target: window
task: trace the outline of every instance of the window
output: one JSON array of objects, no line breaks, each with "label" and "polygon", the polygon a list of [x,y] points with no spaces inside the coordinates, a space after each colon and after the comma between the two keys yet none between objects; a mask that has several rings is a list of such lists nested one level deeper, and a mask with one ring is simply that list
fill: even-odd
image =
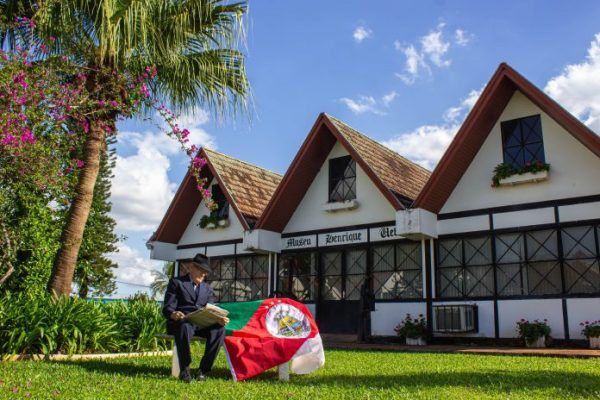
[{"label": "window", "polygon": [[526,117],[502,122],[501,126],[504,163],[509,163],[516,169],[522,168],[531,162],[537,160],[545,163],[541,121],[540,115]]},{"label": "window", "polygon": [[561,268],[559,259],[558,240],[557,231],[553,229],[496,235],[497,288],[499,296],[530,295],[543,295],[558,294],[562,292],[561,275]]},{"label": "window", "polygon": [[373,257],[373,275],[374,293],[376,299],[387,300],[422,298],[422,267],[421,242],[408,242],[404,243],[391,244],[373,247],[372,251]]},{"label": "window", "polygon": [[213,274],[209,277],[210,282],[218,302],[248,301],[266,298],[268,294],[268,256],[260,255],[253,256],[228,257],[211,259],[211,266],[213,270]]},{"label": "window", "polygon": [[438,284],[438,296],[454,298],[491,296],[494,292],[494,282],[490,235],[472,238],[458,239],[443,239],[438,241],[438,268],[437,272]]},{"label": "window", "polygon": [[354,160],[349,156],[343,156],[345,157],[334,158],[329,160],[329,202],[340,202],[355,199],[356,197],[356,165]]},{"label": "window", "polygon": [[563,228],[561,234],[563,249],[564,265],[565,287],[566,293],[573,294],[600,293],[600,270],[599,247],[600,226],[580,226],[578,227]]},{"label": "window", "polygon": [[226,198],[219,185],[216,184],[212,186],[211,192],[213,200],[217,206],[216,213],[217,211],[217,216],[219,220],[227,219],[229,215],[229,204]]},{"label": "window", "polygon": [[316,253],[312,252],[304,252],[300,253],[296,253],[282,254],[279,259],[278,284],[278,290],[292,294],[300,301],[312,301],[316,300]]}]

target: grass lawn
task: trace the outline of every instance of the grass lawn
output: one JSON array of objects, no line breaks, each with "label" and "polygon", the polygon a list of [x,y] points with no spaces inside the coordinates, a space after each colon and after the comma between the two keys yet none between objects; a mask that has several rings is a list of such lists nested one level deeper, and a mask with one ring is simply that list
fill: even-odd
[{"label": "grass lawn", "polygon": [[[326,366],[314,374],[303,376],[292,376],[289,383],[278,382],[275,370],[252,380],[238,383],[232,382],[222,352],[210,380],[185,385],[170,376],[170,357],[150,357],[70,362],[24,362],[0,363],[0,398],[141,399],[305,399],[323,398],[334,399],[385,399],[408,398],[471,399],[494,398],[500,399],[519,398],[600,398],[600,359],[584,359],[409,353],[329,350],[326,354]],[[194,366],[201,348],[195,347]]]}]

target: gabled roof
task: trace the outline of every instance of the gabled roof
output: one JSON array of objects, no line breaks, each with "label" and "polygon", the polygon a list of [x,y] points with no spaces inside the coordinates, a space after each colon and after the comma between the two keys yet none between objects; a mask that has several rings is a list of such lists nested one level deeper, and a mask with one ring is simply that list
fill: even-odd
[{"label": "gabled roof", "polygon": [[418,208],[423,208],[435,213],[439,212],[447,200],[476,155],[494,126],[515,91],[519,91],[595,154],[600,157],[600,137],[543,92],[508,65],[502,62],[494,74],[438,164],[426,185],[417,198],[413,207]]},{"label": "gabled roof", "polygon": [[[206,177],[209,183],[214,178],[246,231],[258,220],[274,192],[282,177],[281,175],[212,150],[204,148],[200,150],[199,155],[207,160],[207,168],[203,168],[201,176]],[[201,201],[201,196],[196,187],[195,179],[188,170],[166,213],[152,239],[158,241],[177,244]]]},{"label": "gabled roof", "polygon": [[312,128],[258,222],[256,228],[279,232],[283,230],[335,144],[338,141],[352,157],[396,210],[404,209],[404,204],[412,202],[430,177],[430,171],[410,161],[384,146],[362,134],[334,117],[321,113]]}]

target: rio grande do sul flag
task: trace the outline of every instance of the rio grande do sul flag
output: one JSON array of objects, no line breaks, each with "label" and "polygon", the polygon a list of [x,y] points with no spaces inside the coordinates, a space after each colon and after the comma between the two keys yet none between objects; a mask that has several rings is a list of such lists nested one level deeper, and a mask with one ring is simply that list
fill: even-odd
[{"label": "rio grande do sul flag", "polygon": [[307,374],[323,366],[325,361],[322,343],[317,326],[311,314],[304,304],[285,298],[271,298],[261,301],[230,303],[222,303],[218,305],[229,311],[230,322],[226,328],[225,349],[228,363],[232,373],[233,379],[237,381],[251,378],[269,369],[292,360],[291,372],[298,374]]}]

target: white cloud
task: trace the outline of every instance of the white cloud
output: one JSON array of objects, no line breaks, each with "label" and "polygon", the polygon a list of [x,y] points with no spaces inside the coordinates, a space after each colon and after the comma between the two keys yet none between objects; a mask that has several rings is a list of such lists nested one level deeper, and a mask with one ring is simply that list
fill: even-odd
[{"label": "white cloud", "polygon": [[462,122],[477,100],[483,89],[477,90],[473,90],[462,100],[458,106],[447,109],[443,115],[445,122],[439,125],[425,125],[418,127],[411,132],[400,134],[388,140],[381,143],[426,168],[433,169],[445,151],[457,132]]},{"label": "white cloud", "polygon": [[564,69],[561,74],[549,80],[549,81],[543,90],[597,133],[600,133],[600,32],[595,36],[588,49],[588,53],[586,59],[578,64],[567,65]]},{"label": "white cloud", "polygon": [[152,271],[161,269],[162,265],[162,261],[153,261],[142,255],[135,249],[130,247],[123,243],[117,244],[118,252],[112,253],[108,255],[111,260],[118,264],[118,267],[115,271],[115,276],[118,281],[130,283],[138,285],[150,285],[153,281]]},{"label": "white cloud", "polygon": [[384,115],[385,113],[379,109],[378,109],[376,100],[371,96],[359,96],[359,98],[355,100],[345,97],[338,100],[345,104],[349,110],[356,114],[360,114],[368,112],[379,115]]},{"label": "white cloud", "polygon": [[386,112],[381,110],[381,106],[385,107],[387,108],[398,95],[396,91],[392,91],[382,96],[380,101],[376,100],[373,96],[366,96],[362,95],[355,99],[344,97],[339,99],[339,101],[346,105],[347,108],[355,114],[372,113],[378,115],[386,115]]},{"label": "white cloud", "polygon": [[364,40],[368,38],[372,37],[372,32],[370,29],[363,26],[358,26],[354,31],[353,33],[353,37],[355,41],[355,42],[360,43]]},{"label": "white cloud", "polygon": [[[446,23],[440,23],[426,35],[419,38],[419,48],[413,44],[405,44],[399,41],[394,42],[395,48],[403,54],[405,58],[404,71],[394,74],[408,85],[412,84],[424,73],[432,74],[432,66],[439,68],[445,68],[450,66],[452,61],[448,57],[451,46],[451,42],[445,38],[444,28]],[[465,46],[473,35],[468,35],[463,29],[457,29],[455,33],[455,41],[456,45]],[[456,38],[460,35],[460,43]]]},{"label": "white cloud", "polygon": [[449,60],[445,60],[444,57],[448,51],[450,44],[449,42],[444,40],[442,29],[446,25],[442,23],[437,26],[436,30],[432,31],[427,35],[421,38],[422,52],[427,55],[431,62],[438,67],[446,67],[450,65],[451,61]]},{"label": "white cloud", "polygon": [[[135,153],[128,156],[117,155],[111,192],[112,214],[120,231],[151,231],[157,227],[173,197],[178,184],[170,181],[167,173],[173,162],[190,163],[176,140],[167,136],[164,132],[120,132],[119,137],[122,141],[135,149]],[[208,121],[208,114],[198,111],[195,116],[187,115],[179,118],[181,128],[187,127],[190,131],[190,141],[198,146],[215,147],[215,139],[200,127]]]},{"label": "white cloud", "polygon": [[462,29],[456,29],[455,32],[454,39],[456,44],[460,46],[466,46],[473,38],[475,36]]},{"label": "white cloud", "polygon": [[385,107],[388,107],[390,104],[397,96],[398,95],[396,91],[391,91],[390,93],[386,94],[382,97],[382,102]]}]

